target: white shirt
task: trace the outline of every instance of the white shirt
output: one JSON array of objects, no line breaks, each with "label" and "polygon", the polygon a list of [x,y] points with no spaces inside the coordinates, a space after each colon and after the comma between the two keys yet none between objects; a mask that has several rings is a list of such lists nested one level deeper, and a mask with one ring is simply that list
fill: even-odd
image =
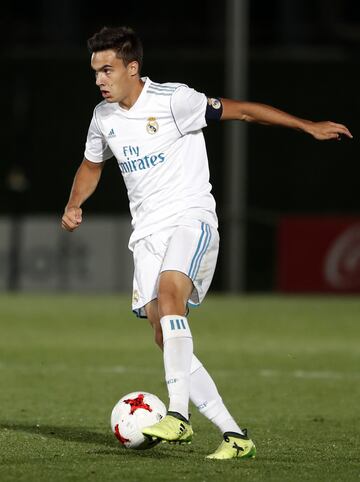
[{"label": "white shirt", "polygon": [[183,224],[191,223],[191,220],[198,219],[217,227],[217,218],[215,210],[215,201],[211,193],[207,153],[202,128],[206,126],[205,116],[207,97],[183,84],[173,83],[156,84],[148,78],[144,78],[145,84],[135,104],[128,111],[116,103],[102,102],[95,107],[86,142],[85,158],[93,162],[101,162],[115,156],[127,187],[133,230],[129,243],[130,250],[136,241],[163,228]]}]

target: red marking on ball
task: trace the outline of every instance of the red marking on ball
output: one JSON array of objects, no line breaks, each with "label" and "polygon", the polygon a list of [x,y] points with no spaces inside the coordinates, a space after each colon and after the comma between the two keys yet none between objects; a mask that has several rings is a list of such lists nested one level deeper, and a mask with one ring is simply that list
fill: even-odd
[{"label": "red marking on ball", "polygon": [[129,442],[129,439],[127,439],[120,434],[119,428],[119,424],[116,424],[114,433],[116,437],[119,441],[120,443],[124,445],[127,442]]},{"label": "red marking on ball", "polygon": [[152,408],[146,403],[144,403],[144,396],[143,394],[139,394],[137,398],[124,400],[124,404],[125,403],[130,405],[130,415],[134,414],[134,412],[138,409],[143,409],[152,412]]}]

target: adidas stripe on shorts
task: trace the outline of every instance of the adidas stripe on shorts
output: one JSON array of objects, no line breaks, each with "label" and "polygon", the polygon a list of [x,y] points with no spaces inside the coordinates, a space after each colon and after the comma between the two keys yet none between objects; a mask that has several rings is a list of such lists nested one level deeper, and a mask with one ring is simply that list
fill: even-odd
[{"label": "adidas stripe on shorts", "polygon": [[132,310],[140,317],[146,317],[144,306],[157,297],[159,274],[164,271],[179,271],[187,275],[193,281],[194,289],[188,301],[190,305],[197,305],[202,302],[210,286],[215,270],[219,247],[219,237],[217,229],[204,222],[195,220],[189,224],[176,226],[164,229],[137,241],[133,249],[134,263],[134,272]]}]

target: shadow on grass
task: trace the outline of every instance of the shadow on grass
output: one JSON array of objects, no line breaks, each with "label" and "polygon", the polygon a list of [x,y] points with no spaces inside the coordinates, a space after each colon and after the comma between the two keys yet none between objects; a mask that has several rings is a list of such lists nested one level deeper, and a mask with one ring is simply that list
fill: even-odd
[{"label": "shadow on grass", "polygon": [[[100,449],[95,447],[90,451],[95,454],[104,455],[108,454],[115,455],[122,455],[128,458],[131,457],[168,458],[170,455],[168,451],[162,453],[157,449],[161,446],[148,450],[127,450],[119,444],[117,440],[113,437],[111,433],[107,434],[88,430],[83,427],[39,425],[11,422],[6,423],[2,422],[0,425],[0,430],[5,430],[28,433],[41,436],[47,438],[52,438],[61,440],[67,442],[76,442],[101,446],[104,447]],[[171,453],[172,458],[182,457],[182,453],[178,454]]]},{"label": "shadow on grass", "polygon": [[74,442],[97,444],[112,448],[116,447],[117,440],[112,440],[111,432],[109,435],[88,430],[83,427],[55,426],[45,425],[38,425],[22,423],[10,422],[8,423],[0,423],[0,429],[5,429],[14,431],[25,432],[40,435],[45,437],[61,439],[65,441]]}]

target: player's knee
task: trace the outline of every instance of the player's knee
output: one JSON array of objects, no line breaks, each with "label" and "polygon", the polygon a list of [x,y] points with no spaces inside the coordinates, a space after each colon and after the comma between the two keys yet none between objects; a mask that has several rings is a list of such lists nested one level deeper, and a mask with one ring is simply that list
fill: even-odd
[{"label": "player's knee", "polygon": [[175,287],[167,286],[159,289],[158,296],[158,301],[159,311],[160,317],[173,314],[184,315],[186,310],[186,304],[181,293],[178,292]]},{"label": "player's knee", "polygon": [[191,279],[188,276],[181,272],[173,271],[166,271],[161,273],[158,291],[158,309],[160,318],[167,315],[176,315],[184,316],[186,313],[187,300],[189,299],[193,286]]}]

